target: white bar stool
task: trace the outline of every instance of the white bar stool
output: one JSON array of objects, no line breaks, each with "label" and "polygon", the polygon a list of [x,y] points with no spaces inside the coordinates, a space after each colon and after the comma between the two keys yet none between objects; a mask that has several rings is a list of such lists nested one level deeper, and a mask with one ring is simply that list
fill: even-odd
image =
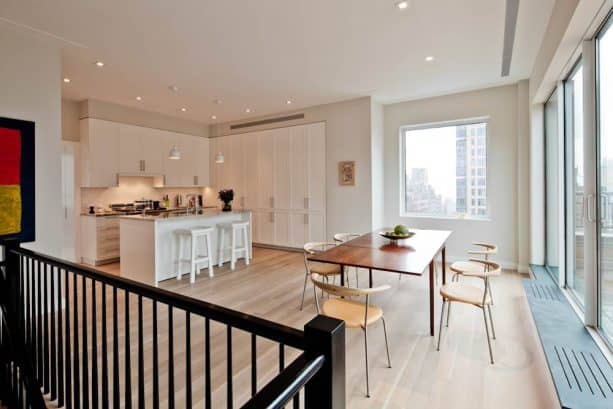
[{"label": "white bar stool", "polygon": [[[218,224],[219,232],[219,251],[218,266],[222,268],[223,262],[223,257],[224,251],[229,249],[231,253],[231,270],[235,269],[236,262],[242,253],[242,255],[246,264],[249,265],[249,261],[251,257],[250,250],[250,245],[248,231],[250,225],[249,221],[238,221],[236,222]],[[224,247],[225,241],[225,235],[226,231],[231,231],[231,238],[230,247]],[[242,247],[238,247],[239,243],[239,238],[241,238],[242,243]]]},{"label": "white bar stool", "polygon": [[[178,242],[178,253],[176,258],[177,262],[177,280],[181,279],[183,274],[181,268],[183,263],[188,263],[190,266],[190,282],[195,283],[195,274],[201,274],[198,265],[207,263],[210,277],[214,276],[212,253],[212,235],[214,231],[214,227],[196,227],[188,229],[179,229],[175,231]],[[184,242],[188,242],[191,249],[189,258],[183,258],[184,248]],[[206,250],[206,254],[199,252],[198,244],[202,244],[202,250]],[[204,240],[199,243],[200,238]]]}]

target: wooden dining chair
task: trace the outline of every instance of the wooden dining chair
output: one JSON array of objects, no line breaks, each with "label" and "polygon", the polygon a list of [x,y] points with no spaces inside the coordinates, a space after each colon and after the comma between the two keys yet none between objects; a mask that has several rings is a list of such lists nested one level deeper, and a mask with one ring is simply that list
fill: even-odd
[{"label": "wooden dining chair", "polygon": [[[481,278],[484,282],[483,288],[478,287],[468,283],[467,281],[453,281],[442,286],[440,292],[442,299],[442,305],[439,329],[439,338],[437,344],[437,350],[439,352],[442,333],[445,305],[447,303],[457,302],[472,305],[482,309],[490,357],[490,363],[494,363],[493,355],[491,346],[487,315],[489,319],[492,331],[492,339],[495,339],[495,333],[491,310],[491,297],[488,290],[489,286],[489,281],[491,277],[500,275],[501,269],[500,265],[494,262],[477,259],[470,259],[471,262],[482,264],[485,268],[474,274],[468,273],[463,275]],[[447,327],[449,324],[449,315],[450,311],[448,308],[447,321]]]},{"label": "wooden dining chair", "polygon": [[[380,320],[382,321],[388,363],[388,367],[391,368],[391,362],[385,321],[382,308],[369,304],[369,298],[374,294],[388,290],[391,286],[387,285],[364,289],[347,287],[322,282],[320,274],[312,273],[311,279],[315,287],[319,288],[324,292],[339,298],[332,298],[325,301],[321,307],[316,292],[315,299],[318,313],[344,321],[347,328],[358,328],[362,329],[364,336],[366,371],[366,396],[370,398],[369,383],[368,346],[367,327],[374,324]],[[340,298],[341,297],[365,297],[365,303]]]},{"label": "wooden dining chair", "polygon": [[[309,242],[304,245],[303,249],[305,273],[302,298],[300,306],[301,311],[303,307],[307,283],[309,276],[314,273],[322,275],[328,283],[330,277],[340,276],[341,272],[340,265],[308,261],[308,256],[327,250],[336,246],[336,243],[322,242]],[[314,291],[315,293],[315,286]]]},{"label": "wooden dining chair", "polygon": [[[453,272],[452,281],[457,281],[462,276],[477,276],[481,273],[485,273],[489,266],[471,261],[458,261],[451,264],[449,268]],[[496,254],[498,250],[497,245],[480,242],[473,242],[473,246],[478,246],[482,249],[476,250],[469,250],[467,253],[474,258],[481,258],[485,261],[491,261],[490,257]],[[488,285],[487,289],[493,304],[493,296],[488,280]]]}]

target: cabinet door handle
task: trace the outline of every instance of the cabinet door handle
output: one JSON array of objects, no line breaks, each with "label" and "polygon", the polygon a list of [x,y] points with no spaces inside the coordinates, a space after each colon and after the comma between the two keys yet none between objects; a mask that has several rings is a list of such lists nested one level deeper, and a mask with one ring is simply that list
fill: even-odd
[{"label": "cabinet door handle", "polygon": [[142,160],[143,166],[142,170],[144,171],[142,172],[146,171],[146,160]]}]

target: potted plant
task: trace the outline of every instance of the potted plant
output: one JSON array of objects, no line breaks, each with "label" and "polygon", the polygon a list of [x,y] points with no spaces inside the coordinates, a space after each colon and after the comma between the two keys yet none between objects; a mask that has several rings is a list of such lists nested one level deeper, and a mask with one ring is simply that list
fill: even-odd
[{"label": "potted plant", "polygon": [[231,189],[223,189],[218,192],[218,196],[219,198],[224,204],[222,208],[222,211],[230,211],[232,210],[231,203],[233,201],[234,197],[234,191]]}]

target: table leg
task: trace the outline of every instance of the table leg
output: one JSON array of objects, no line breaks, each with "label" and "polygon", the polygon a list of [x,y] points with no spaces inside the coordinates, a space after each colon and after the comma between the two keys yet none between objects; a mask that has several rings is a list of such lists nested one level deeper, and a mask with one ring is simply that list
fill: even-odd
[{"label": "table leg", "polygon": [[429,295],[430,329],[430,335],[434,337],[434,283],[435,279],[434,272],[434,259],[430,262],[429,269]]},{"label": "table leg", "polygon": [[446,282],[446,249],[445,245],[442,249],[441,256],[442,254],[442,280],[443,286]]},{"label": "table leg", "polygon": [[369,268],[369,288],[372,288],[373,286],[373,281],[372,268]]},{"label": "table leg", "polygon": [[345,267],[344,265],[340,265],[341,276],[340,280],[341,282],[341,286],[344,286],[345,284],[345,277],[344,270],[345,272]]}]

